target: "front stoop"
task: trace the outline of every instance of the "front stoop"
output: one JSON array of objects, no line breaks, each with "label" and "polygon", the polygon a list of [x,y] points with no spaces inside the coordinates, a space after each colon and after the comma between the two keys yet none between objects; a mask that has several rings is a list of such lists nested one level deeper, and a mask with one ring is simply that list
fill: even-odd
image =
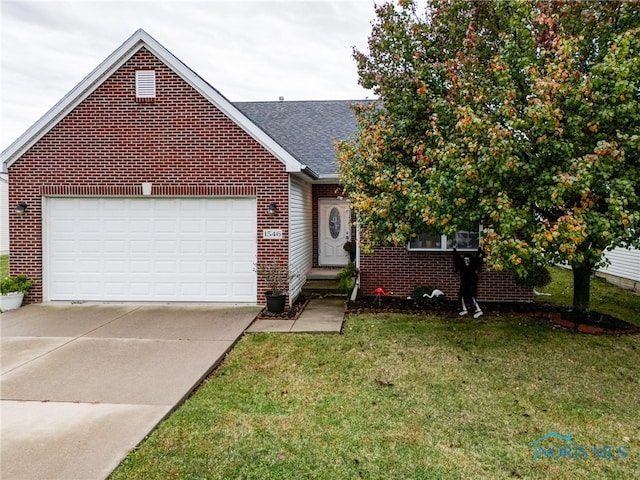
[{"label": "front stoop", "polygon": [[318,296],[325,297],[329,296],[346,297],[348,296],[349,292],[338,287],[338,275],[342,270],[339,268],[314,268],[307,276],[307,280],[302,289],[302,294],[308,296]]},{"label": "front stoop", "polygon": [[301,333],[341,333],[345,315],[345,299],[336,297],[328,298],[312,298],[297,320],[255,320],[251,326],[246,330],[249,333],[270,333],[274,332]]}]

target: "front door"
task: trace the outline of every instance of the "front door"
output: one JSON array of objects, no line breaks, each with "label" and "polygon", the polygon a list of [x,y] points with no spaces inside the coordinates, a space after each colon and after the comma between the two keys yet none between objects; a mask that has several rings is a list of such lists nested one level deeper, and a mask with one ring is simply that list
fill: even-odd
[{"label": "front door", "polygon": [[331,199],[319,199],[319,227],[318,231],[319,249],[319,266],[341,266],[347,264],[349,260],[349,254],[344,248],[345,243],[351,240],[350,235],[350,210],[347,200]]}]

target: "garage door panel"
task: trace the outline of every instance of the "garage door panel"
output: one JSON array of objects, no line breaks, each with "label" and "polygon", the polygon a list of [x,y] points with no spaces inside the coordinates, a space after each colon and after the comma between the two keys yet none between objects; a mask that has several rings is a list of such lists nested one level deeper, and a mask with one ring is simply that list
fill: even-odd
[{"label": "garage door panel", "polygon": [[[130,220],[121,217],[111,218],[107,216],[102,217],[102,223],[103,227],[106,232],[118,232],[122,231],[124,227]],[[138,225],[143,222],[140,220],[134,223]]]},{"label": "garage door panel", "polygon": [[148,232],[153,230],[153,233],[159,234],[163,234],[163,233],[167,234],[174,235],[176,231],[176,220],[161,219],[157,219],[153,224],[153,228],[150,225]]},{"label": "garage door panel", "polygon": [[203,241],[197,240],[185,240],[180,242],[179,249],[179,256],[186,255],[200,255],[203,251],[202,244],[203,246]]},{"label": "garage door panel", "polygon": [[237,284],[233,285],[233,291],[230,293],[235,296],[242,296],[251,294],[252,290],[253,287],[249,284]]},{"label": "garage door panel", "polygon": [[115,270],[111,268],[109,271],[113,272],[117,272],[119,278],[124,273],[129,273],[133,275],[138,274],[147,275],[148,273],[153,271],[153,262],[150,260],[135,260],[128,263],[128,268],[125,262],[113,262],[112,265],[117,266]]},{"label": "garage door panel", "polygon": [[52,263],[53,267],[56,271],[60,275],[68,274],[73,275],[76,270],[76,261],[72,259],[73,260],[58,260]]},{"label": "garage door panel", "polygon": [[122,253],[126,251],[126,242],[123,240],[116,240],[105,239],[103,242],[103,248],[106,253],[111,253],[115,254]]},{"label": "garage door panel", "polygon": [[177,298],[180,291],[180,285],[173,281],[158,281],[154,284],[157,295],[161,295],[166,296],[169,298]]},{"label": "garage door panel", "polygon": [[254,243],[256,242],[252,242],[246,241],[248,242],[237,241],[239,242],[234,242],[231,247],[231,250],[233,254],[243,254],[251,252],[254,250]]},{"label": "garage door panel", "polygon": [[202,233],[203,229],[202,221],[198,219],[182,219],[179,224],[180,226],[180,230],[185,233]]},{"label": "garage door panel", "polygon": [[[89,272],[100,272],[101,268],[101,261],[94,259],[84,259],[80,258],[76,263],[75,267],[84,271]],[[95,273],[98,274],[100,273]]]},{"label": "garage door panel", "polygon": [[252,232],[254,228],[253,223],[247,220],[239,220],[235,222],[234,222],[232,226],[232,232],[235,233],[247,233]]},{"label": "garage door panel", "polygon": [[[131,240],[128,245],[128,249],[130,253],[137,254],[145,254],[153,251],[153,243],[149,240]],[[125,253],[127,252],[122,252]]]},{"label": "garage door panel", "polygon": [[108,282],[108,281],[104,283],[105,287],[105,290],[107,294],[113,296],[120,295],[124,295],[126,294],[126,290],[124,285],[120,282]]},{"label": "garage door panel", "polygon": [[62,240],[56,242],[55,245],[52,245],[53,248],[62,253],[70,254],[71,255],[75,253],[76,252],[76,248],[75,241],[71,240],[64,241]]},{"label": "garage door panel", "polygon": [[155,240],[155,253],[166,256],[170,255],[174,256],[178,254],[178,242],[174,240]]},{"label": "garage door panel", "polygon": [[57,295],[72,295],[74,292],[75,283],[72,278],[68,281],[60,280],[55,285]]},{"label": "garage door panel", "polygon": [[256,256],[256,213],[255,198],[223,199],[143,198],[48,198],[46,223],[47,267],[47,297],[52,300],[151,301],[195,301],[256,302],[256,278],[253,266]]},{"label": "garage door panel", "polygon": [[212,239],[207,236],[206,244],[206,248],[208,252],[213,252],[211,253],[220,252],[226,252],[228,241],[227,239]]},{"label": "garage door panel", "polygon": [[101,288],[104,282],[104,280],[100,278],[96,278],[92,280],[88,278],[83,280],[82,285],[79,285],[79,292],[81,296],[85,295],[90,294],[97,289]]},{"label": "garage door panel", "polygon": [[216,274],[227,273],[227,262],[224,258],[220,260],[210,260],[205,263],[206,269],[206,274]]},{"label": "garage door panel", "polygon": [[155,261],[155,270],[157,274],[171,274],[177,270],[178,261]]},{"label": "garage door panel", "polygon": [[202,263],[197,261],[182,261],[180,264],[179,272],[186,275],[191,274],[198,274],[199,276],[203,273]]},{"label": "garage door panel", "polygon": [[[119,230],[115,231],[121,231],[125,228],[124,225],[127,224],[127,228],[133,233],[147,233],[151,231],[153,225],[151,221],[147,219],[138,219],[134,221],[129,220],[117,222]],[[113,224],[116,225],[116,223]]]}]

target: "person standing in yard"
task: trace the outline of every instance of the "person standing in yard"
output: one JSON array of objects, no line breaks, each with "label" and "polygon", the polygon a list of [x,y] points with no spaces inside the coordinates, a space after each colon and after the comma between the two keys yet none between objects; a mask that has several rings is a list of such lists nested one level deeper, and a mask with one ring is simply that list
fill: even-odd
[{"label": "person standing in yard", "polygon": [[483,313],[478,304],[476,299],[479,274],[482,266],[482,253],[480,248],[474,256],[467,255],[463,256],[457,252],[454,246],[453,253],[454,266],[460,277],[460,287],[458,295],[459,305],[460,310],[459,315],[468,315],[467,304],[468,302],[474,311],[474,318],[480,317]]}]

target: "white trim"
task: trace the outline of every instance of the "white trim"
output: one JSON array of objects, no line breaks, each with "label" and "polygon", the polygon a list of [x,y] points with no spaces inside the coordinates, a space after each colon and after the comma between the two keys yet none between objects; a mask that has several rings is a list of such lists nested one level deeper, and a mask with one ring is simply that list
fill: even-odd
[{"label": "white trim", "polygon": [[9,207],[8,184],[8,180],[6,179],[4,174],[0,174],[0,254],[4,254],[9,252]]},{"label": "white trim", "polygon": [[41,219],[42,225],[41,234],[42,256],[42,296],[43,302],[50,301],[50,282],[51,260],[50,249],[47,240],[50,233],[49,211],[50,205],[47,196],[41,196]]},{"label": "white trim", "polygon": [[152,37],[143,30],[139,29],[84,79],[2,153],[0,157],[4,168],[8,168],[57,124],[63,118],[90,95],[116,71],[143,47],[149,51],[196,90],[285,165],[288,173],[302,171],[302,165],[290,154],[261,129],[244,115],[219,92],[190,69]]}]

